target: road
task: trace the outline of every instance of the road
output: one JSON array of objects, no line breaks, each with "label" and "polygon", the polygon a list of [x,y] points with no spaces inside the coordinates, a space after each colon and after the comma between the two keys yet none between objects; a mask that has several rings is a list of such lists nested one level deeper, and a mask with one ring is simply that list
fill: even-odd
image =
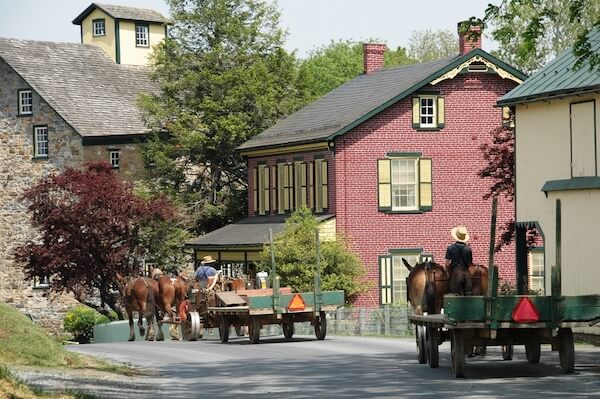
[{"label": "road", "polygon": [[214,336],[204,340],[195,342],[175,341],[77,345],[68,348],[73,351],[112,359],[144,368],[150,376],[95,381],[92,377],[74,382],[68,379],[60,381],[60,385],[82,390],[100,397],[123,398],[332,398],[381,398],[432,397],[499,398],[600,397],[600,348],[588,345],[576,345],[576,368],[574,374],[566,375],[561,373],[557,352],[551,352],[549,346],[542,346],[541,364],[528,365],[522,347],[516,347],[514,361],[503,361],[498,348],[489,348],[487,357],[467,358],[466,379],[454,379],[450,368],[449,343],[444,343],[440,348],[440,367],[435,369],[417,363],[414,339],[407,339],[330,336],[324,341],[316,341],[313,336],[300,336],[287,343],[282,337],[261,337],[261,344],[251,345],[246,338],[234,338],[227,344],[221,344]]}]

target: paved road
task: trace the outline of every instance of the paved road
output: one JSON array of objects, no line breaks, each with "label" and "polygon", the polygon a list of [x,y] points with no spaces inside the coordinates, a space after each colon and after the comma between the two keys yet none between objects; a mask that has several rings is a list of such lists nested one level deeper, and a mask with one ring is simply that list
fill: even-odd
[{"label": "paved road", "polygon": [[[574,374],[563,375],[558,365],[558,353],[543,345],[541,363],[537,365],[528,365],[522,347],[516,348],[514,361],[502,361],[498,348],[488,348],[488,356],[467,359],[466,379],[455,379],[451,372],[448,342],[440,346],[440,366],[437,370],[417,363],[414,339],[349,337],[329,337],[324,341],[315,341],[314,337],[302,336],[285,343],[282,337],[263,337],[258,345],[250,345],[247,339],[236,338],[224,345],[213,337],[199,342],[142,342],[82,345],[69,347],[73,351],[110,358],[145,368],[151,375],[144,377],[126,377],[97,381],[92,377],[77,381],[78,388],[101,397],[127,398],[360,398],[446,397],[485,398],[499,398],[600,397],[600,348],[587,345],[576,345],[576,368]],[[66,378],[58,382],[63,386],[72,386],[73,381]]]}]

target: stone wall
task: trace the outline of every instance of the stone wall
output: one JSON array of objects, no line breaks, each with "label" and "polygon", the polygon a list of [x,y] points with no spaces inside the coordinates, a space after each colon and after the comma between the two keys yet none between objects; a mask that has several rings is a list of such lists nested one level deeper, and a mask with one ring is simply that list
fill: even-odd
[{"label": "stone wall", "polygon": [[[31,315],[36,322],[51,331],[58,332],[62,327],[62,321],[67,310],[77,303],[70,295],[55,295],[46,288],[34,288],[32,283],[25,281],[22,264],[17,264],[13,259],[12,254],[15,248],[36,237],[37,232],[31,225],[26,203],[21,198],[23,192],[43,177],[61,170],[68,166],[75,166],[81,163],[82,152],[80,136],[33,90],[33,116],[17,116],[17,90],[31,88],[0,58],[0,138],[0,301],[10,304]],[[48,159],[33,159],[33,125],[48,125],[49,153]]]},{"label": "stone wall", "polygon": [[120,155],[120,166],[117,170],[122,177],[131,181],[140,178],[143,170],[143,162],[140,150],[140,144],[136,143],[125,143],[127,144],[95,145],[87,145],[83,147],[83,162],[102,161],[110,162],[109,157],[109,151],[119,151]]}]

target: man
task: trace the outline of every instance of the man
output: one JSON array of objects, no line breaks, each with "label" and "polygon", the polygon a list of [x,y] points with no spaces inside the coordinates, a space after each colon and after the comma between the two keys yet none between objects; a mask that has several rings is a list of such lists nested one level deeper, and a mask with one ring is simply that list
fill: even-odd
[{"label": "man", "polygon": [[448,246],[445,257],[446,261],[445,264],[450,276],[450,284],[449,293],[462,294],[468,296],[472,295],[472,284],[470,276],[468,272],[468,268],[472,263],[472,252],[470,247],[467,243],[469,239],[469,234],[465,226],[458,226],[451,229],[451,235],[455,242]]},{"label": "man", "polygon": [[200,265],[197,269],[195,273],[195,277],[199,280],[201,288],[206,288],[210,277],[214,277],[217,273],[217,270],[211,265],[217,262],[209,255],[204,257]]}]

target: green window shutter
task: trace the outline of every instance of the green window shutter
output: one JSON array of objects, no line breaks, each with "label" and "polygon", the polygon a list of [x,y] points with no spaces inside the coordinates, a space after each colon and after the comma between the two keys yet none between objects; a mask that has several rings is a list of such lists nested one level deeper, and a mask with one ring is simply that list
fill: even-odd
[{"label": "green window shutter", "polygon": [[300,165],[300,194],[301,200],[300,205],[304,207],[307,207],[307,164],[303,162]]},{"label": "green window shutter", "polygon": [[315,212],[318,213],[323,212],[322,199],[321,181],[322,177],[322,167],[323,159],[316,159],[315,162]]},{"label": "green window shutter", "polygon": [[382,305],[387,304],[392,304],[394,300],[393,295],[393,276],[392,257],[388,255],[384,256],[379,256],[379,267],[380,289],[380,302]]},{"label": "green window shutter", "polygon": [[432,210],[432,162],[431,158],[419,158],[419,206],[421,210]]},{"label": "green window shutter", "polygon": [[264,209],[265,213],[268,213],[270,209],[270,170],[268,166],[264,166],[264,188],[263,192],[264,200]]},{"label": "green window shutter", "polygon": [[391,210],[391,159],[379,159],[378,162],[378,207],[380,211],[387,211]]},{"label": "green window shutter", "polygon": [[289,163],[288,165],[287,163],[283,165],[283,183],[284,187],[283,194],[283,201],[284,207],[282,208],[286,211],[290,210],[290,192],[289,188],[290,186]]},{"label": "green window shutter", "polygon": [[440,129],[444,128],[445,124],[445,101],[444,97],[437,97],[437,127]]},{"label": "green window shutter", "polygon": [[295,190],[294,177],[294,167],[292,163],[288,163],[290,164],[287,164],[288,170],[288,184],[289,182],[288,191],[288,205],[287,209],[291,211],[293,211],[295,207],[295,203],[294,194]]},{"label": "green window shutter", "polygon": [[274,166],[270,168],[271,172],[271,191],[272,205],[273,203],[272,210],[274,211],[278,211],[278,198],[277,193],[278,181],[277,168],[278,167]]},{"label": "green window shutter", "polygon": [[253,209],[254,213],[256,213],[258,209],[258,169],[254,167],[253,172]]},{"label": "green window shutter", "polygon": [[280,162],[277,166],[277,187],[278,213],[281,214],[285,213],[285,164]]},{"label": "green window shutter", "polygon": [[307,164],[308,184],[308,203],[307,207],[314,211],[315,198],[314,183],[314,164],[315,163],[311,162]]},{"label": "green window shutter", "polygon": [[302,191],[301,180],[302,168],[303,162],[299,161],[294,163],[294,201],[296,210],[300,208],[302,204]]},{"label": "green window shutter", "polygon": [[265,215],[265,200],[264,196],[265,182],[265,165],[259,165],[257,170],[258,170],[257,174],[258,182],[257,196],[258,200],[258,211],[259,215]]},{"label": "green window shutter", "polygon": [[420,98],[418,97],[413,97],[412,100],[412,127],[416,129],[420,127]]},{"label": "green window shutter", "polygon": [[322,201],[322,208],[326,210],[329,206],[328,205],[328,167],[327,161],[323,160],[322,165],[321,171],[322,175],[321,181]]}]

